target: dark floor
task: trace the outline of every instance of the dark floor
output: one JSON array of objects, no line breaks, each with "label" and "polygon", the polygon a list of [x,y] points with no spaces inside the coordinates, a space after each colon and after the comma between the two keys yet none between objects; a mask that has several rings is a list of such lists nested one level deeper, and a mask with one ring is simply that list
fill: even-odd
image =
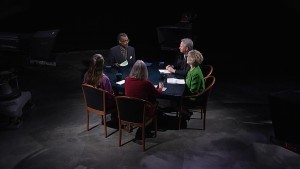
[{"label": "dark floor", "polygon": [[[176,169],[198,168],[209,169],[269,169],[300,169],[300,155],[296,152],[270,142],[270,137],[274,136],[274,130],[270,114],[268,98],[269,94],[273,92],[290,89],[299,89],[299,81],[290,80],[282,81],[277,81],[265,79],[241,78],[242,79],[226,78],[225,74],[216,74],[217,81],[208,102],[206,131],[194,129],[202,124],[195,120],[188,121],[188,128],[180,130],[172,129],[171,122],[167,124],[167,131],[159,131],[157,138],[147,139],[146,144],[147,149],[144,153],[138,144],[131,142],[121,147],[118,146],[118,131],[105,139],[103,126],[98,126],[90,131],[86,131],[84,102],[82,92],[80,88],[82,71],[86,68],[86,63],[92,54],[100,51],[84,51],[80,52],[68,52],[55,54],[57,66],[26,65],[18,67],[19,80],[22,90],[31,90],[34,106],[31,111],[23,111],[23,124],[18,128],[14,129],[4,125],[3,117],[0,133],[0,169],[104,169],[108,168],[135,169],[142,168],[165,169],[169,168]],[[93,124],[98,124],[101,118],[94,116],[90,119]],[[134,136],[134,132],[125,134],[128,140]],[[108,128],[109,133],[113,133],[116,129]],[[161,100],[162,105],[166,104]]]}]

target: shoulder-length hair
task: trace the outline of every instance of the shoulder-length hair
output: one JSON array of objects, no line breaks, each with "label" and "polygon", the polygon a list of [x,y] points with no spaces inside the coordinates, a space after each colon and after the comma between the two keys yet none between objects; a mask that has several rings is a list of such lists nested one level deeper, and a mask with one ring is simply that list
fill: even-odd
[{"label": "shoulder-length hair", "polygon": [[148,70],[146,64],[141,60],[137,60],[133,66],[129,75],[129,77],[138,79],[143,80],[149,79],[148,78]]},{"label": "shoulder-length hair", "polygon": [[202,54],[197,50],[190,50],[188,53],[188,58],[189,56],[192,61],[192,65],[194,66],[197,66],[201,64],[203,62],[204,58]]},{"label": "shoulder-length hair", "polygon": [[100,54],[94,54],[91,58],[89,67],[87,71],[86,76],[85,82],[88,84],[95,86],[102,82],[103,72],[104,59],[102,55]]}]

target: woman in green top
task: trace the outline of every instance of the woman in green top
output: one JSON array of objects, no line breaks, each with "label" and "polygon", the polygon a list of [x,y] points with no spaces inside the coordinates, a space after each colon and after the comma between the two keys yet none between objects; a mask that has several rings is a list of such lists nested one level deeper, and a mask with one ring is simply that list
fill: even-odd
[{"label": "woman in green top", "polygon": [[190,69],[188,72],[185,80],[186,86],[185,90],[184,95],[190,95],[198,93],[205,89],[205,83],[203,74],[200,68],[200,65],[204,59],[202,55],[199,51],[195,50],[188,51],[187,64],[189,64],[191,68]]},{"label": "woman in green top", "polygon": [[[193,95],[198,93],[205,89],[205,83],[203,74],[200,68],[200,65],[204,59],[202,55],[199,51],[195,50],[188,51],[187,64],[191,66],[190,67],[185,80],[185,85],[186,83],[184,94],[185,96],[189,95]],[[182,124],[185,125],[184,128],[186,127],[186,120],[189,120],[190,118],[193,113],[188,110],[184,108],[181,112],[182,118]],[[196,102],[195,98],[190,98],[189,100],[185,100],[185,105],[191,105],[196,104],[197,100]]]}]

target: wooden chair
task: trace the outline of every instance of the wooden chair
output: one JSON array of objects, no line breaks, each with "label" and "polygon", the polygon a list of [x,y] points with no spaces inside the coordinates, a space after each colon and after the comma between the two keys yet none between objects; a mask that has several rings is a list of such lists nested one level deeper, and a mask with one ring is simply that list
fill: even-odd
[{"label": "wooden chair", "polygon": [[[101,116],[102,122],[104,126],[105,136],[106,139],[107,137],[107,124],[106,115],[114,112],[116,113],[117,112],[116,105],[108,106],[107,101],[107,97],[112,97],[112,99],[113,101],[115,96],[110,93],[107,91],[100,88],[96,88],[90,85],[86,84],[83,84],[81,85],[82,89],[85,103],[86,111],[86,129],[89,130],[89,113],[95,113]],[[93,128],[97,126],[92,127]]]},{"label": "wooden chair", "polygon": [[[205,78],[205,90],[197,94],[188,96],[182,96],[181,99],[180,108],[180,112],[182,112],[184,110],[188,110],[193,112],[197,112],[201,114],[201,119],[203,120],[203,124],[202,129],[205,130],[206,114],[207,105],[209,96],[215,83],[216,78],[213,76],[207,76],[209,77]],[[180,130],[181,118],[181,113],[179,113],[179,128]]]},{"label": "wooden chair", "polygon": [[201,65],[200,67],[204,77],[205,78],[209,77],[208,76],[212,75],[213,70],[213,66],[211,65]]},{"label": "wooden chair", "polygon": [[119,146],[122,146],[122,130],[123,130],[122,126],[126,126],[130,128],[135,128],[139,127],[142,128],[142,150],[145,151],[145,127],[151,124],[152,123],[154,123],[155,131],[155,136],[156,138],[157,130],[157,117],[155,113],[153,116],[147,116],[146,112],[148,107],[153,107],[156,113],[157,105],[145,100],[137,98],[125,96],[117,96],[115,97],[116,101],[119,120]]}]

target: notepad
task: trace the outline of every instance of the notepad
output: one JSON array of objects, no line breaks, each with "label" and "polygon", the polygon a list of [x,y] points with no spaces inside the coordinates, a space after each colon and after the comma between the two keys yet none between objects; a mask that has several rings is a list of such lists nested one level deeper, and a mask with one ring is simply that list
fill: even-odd
[{"label": "notepad", "polygon": [[159,72],[162,74],[167,74],[172,72],[167,71],[169,70],[163,69],[159,69]]},{"label": "notepad", "polygon": [[122,66],[127,66],[128,65],[128,61],[126,60],[119,65],[121,66],[124,67]]},{"label": "notepad", "polygon": [[125,83],[125,80],[121,80],[121,81],[116,82],[116,84],[121,85]]},{"label": "notepad", "polygon": [[185,80],[183,79],[171,78],[167,78],[167,83],[174,84],[185,84]]}]

